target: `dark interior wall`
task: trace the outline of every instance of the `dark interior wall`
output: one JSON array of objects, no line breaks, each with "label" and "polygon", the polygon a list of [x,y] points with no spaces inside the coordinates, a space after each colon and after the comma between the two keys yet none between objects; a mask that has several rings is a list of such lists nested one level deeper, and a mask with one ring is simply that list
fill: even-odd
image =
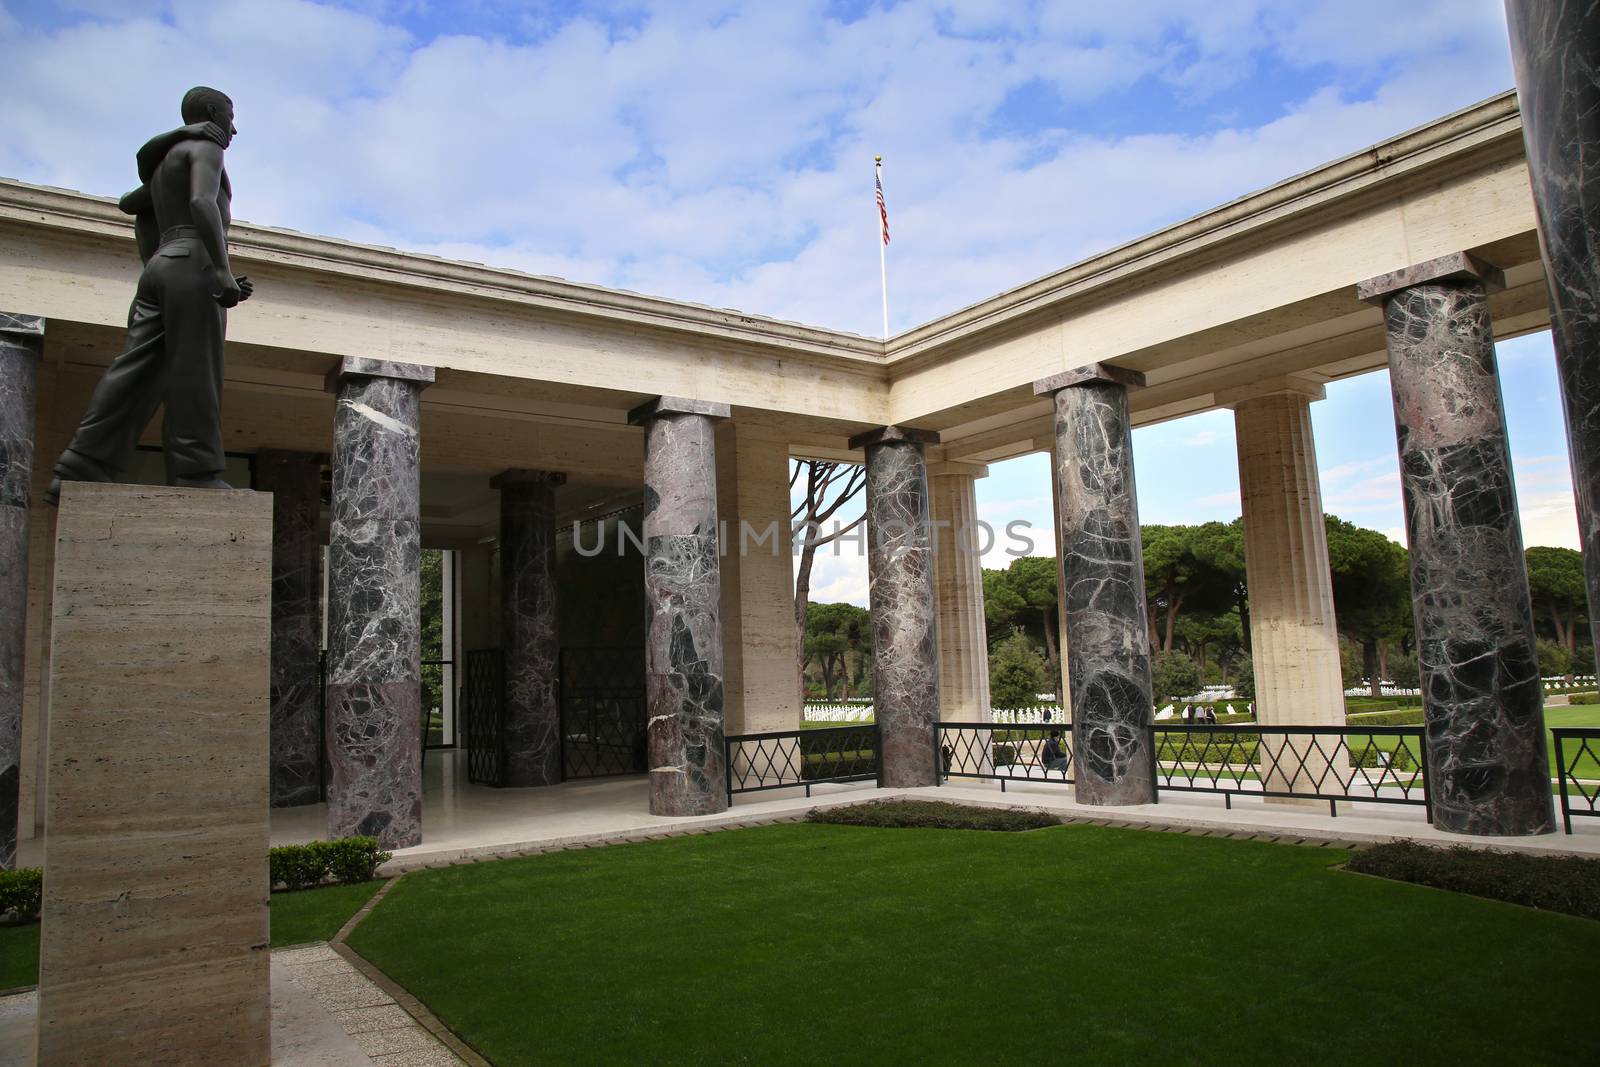
[{"label": "dark interior wall", "polygon": [[[643,652],[645,628],[643,559],[634,539],[639,535],[640,515],[636,510],[595,523],[585,522],[580,533],[582,553],[574,546],[570,525],[559,533],[557,570],[561,643],[564,648],[593,647],[639,648]],[[606,534],[602,542],[596,533],[597,524]],[[631,530],[633,537],[622,536],[624,528]],[[604,544],[600,552],[593,552],[597,544]]]}]

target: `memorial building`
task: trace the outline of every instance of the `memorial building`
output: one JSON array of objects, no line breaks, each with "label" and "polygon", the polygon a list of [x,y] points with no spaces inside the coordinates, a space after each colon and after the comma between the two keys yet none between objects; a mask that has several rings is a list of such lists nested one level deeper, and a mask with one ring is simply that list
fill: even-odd
[{"label": "memorial building", "polygon": [[[1443,829],[1492,835],[1549,832],[1552,818],[1538,713],[1538,674],[1492,341],[1552,326],[1518,98],[1509,92],[886,340],[247,223],[230,230],[233,265],[256,290],[229,318],[222,406],[229,481],[272,494],[269,761],[274,806],[325,805],[327,835],[369,833],[400,849],[427,839],[426,763],[451,759],[474,783],[530,791],[591,775],[648,774],[651,812],[690,816],[726,807],[723,735],[798,727],[788,466],[794,457],[864,462],[884,784],[929,786],[937,775],[933,723],[990,716],[980,560],[929,535],[970,525],[987,465],[1033,452],[1051,453],[1064,590],[1062,636],[1083,803],[1138,804],[1150,798],[1149,685],[1130,428],[1224,407],[1236,418],[1260,723],[1343,726],[1339,657],[1310,410],[1329,382],[1386,368],[1392,373],[1430,706],[1435,821]],[[104,368],[121,347],[137,262],[127,218],[104,198],[5,180],[0,182],[0,383],[6,564],[26,562],[0,606],[23,648],[0,659],[0,690],[18,692],[15,830],[26,847],[43,820],[57,515],[40,498]],[[159,423],[126,481],[162,482]],[[425,568],[442,624],[424,643],[418,608]],[[1449,503],[1467,485],[1481,488],[1470,510]]]}]

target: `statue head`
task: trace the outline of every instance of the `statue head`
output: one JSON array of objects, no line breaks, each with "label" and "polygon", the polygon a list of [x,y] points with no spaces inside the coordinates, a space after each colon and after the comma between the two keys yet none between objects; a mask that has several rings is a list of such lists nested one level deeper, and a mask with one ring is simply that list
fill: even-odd
[{"label": "statue head", "polygon": [[230,140],[238,133],[234,123],[233,103],[227,95],[213,88],[198,85],[185,93],[180,106],[182,119],[187,124],[210,121],[224,130]]}]

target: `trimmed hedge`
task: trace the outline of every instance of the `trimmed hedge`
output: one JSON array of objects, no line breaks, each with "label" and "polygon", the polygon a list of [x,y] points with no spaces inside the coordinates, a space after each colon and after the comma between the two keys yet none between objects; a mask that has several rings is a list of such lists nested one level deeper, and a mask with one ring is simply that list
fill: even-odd
[{"label": "trimmed hedge", "polygon": [[330,841],[314,841],[307,844],[273,847],[269,852],[270,883],[273,887],[282,886],[288,890],[300,890],[314,887],[329,879],[339,884],[353,884],[372,880],[376,875],[377,868],[392,857],[392,853],[382,849],[376,837],[352,836]]},{"label": "trimmed hedge", "polygon": [[1425,721],[1422,707],[1413,707],[1405,709],[1386,711],[1348,713],[1346,721],[1349,726],[1416,725],[1421,725]]},{"label": "trimmed hedge", "polygon": [[1600,859],[1572,856],[1550,856],[1475,849],[1462,845],[1440,849],[1404,839],[1355,852],[1346,865],[1348,870],[1591,919],[1600,919]]},{"label": "trimmed hedge", "polygon": [[1590,705],[1600,703],[1600,693],[1594,692],[1571,693],[1568,698],[1569,705]]},{"label": "trimmed hedge", "polygon": [[14,870],[0,870],[0,918],[18,924],[36,921],[40,912],[42,896],[42,868],[21,868]]},{"label": "trimmed hedge", "polygon": [[1040,812],[978,807],[933,801],[883,801],[823,809],[812,809],[807,816],[808,822],[841,825],[892,828],[926,828],[1018,832],[1059,825],[1060,819]]}]

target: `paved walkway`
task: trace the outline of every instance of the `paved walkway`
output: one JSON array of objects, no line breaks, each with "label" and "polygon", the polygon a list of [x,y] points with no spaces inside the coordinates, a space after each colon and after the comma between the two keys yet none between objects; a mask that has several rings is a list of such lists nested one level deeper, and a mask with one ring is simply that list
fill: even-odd
[{"label": "paved walkway", "polygon": [[[272,1065],[284,1067],[457,1067],[463,1062],[379,985],[327,943],[274,950],[271,957]],[[0,998],[0,1067],[34,1067],[34,1035],[38,1004],[37,990]]]}]

